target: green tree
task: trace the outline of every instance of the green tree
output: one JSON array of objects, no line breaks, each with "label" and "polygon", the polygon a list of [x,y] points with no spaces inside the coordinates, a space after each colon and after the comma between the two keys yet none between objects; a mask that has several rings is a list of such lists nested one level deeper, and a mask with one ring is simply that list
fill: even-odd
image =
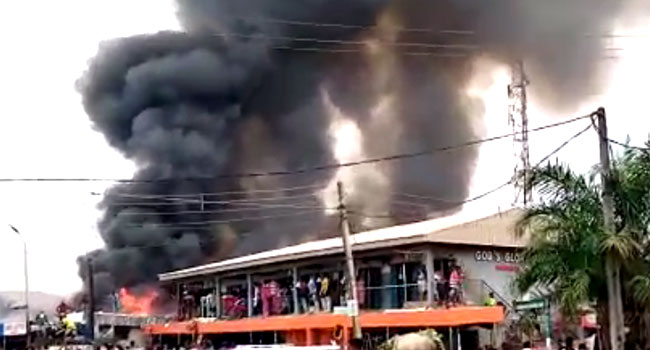
[{"label": "green tree", "polygon": [[527,175],[527,185],[540,194],[541,200],[527,210],[517,224],[516,235],[529,237],[529,244],[525,251],[522,269],[516,281],[519,291],[524,292],[535,286],[543,287],[551,291],[553,299],[565,316],[575,319],[586,304],[595,304],[601,329],[601,340],[607,348],[608,332],[607,298],[604,268],[606,252],[612,254],[621,262],[627,326],[631,328],[630,341],[639,344],[650,344],[650,337],[646,334],[650,324],[650,248],[648,229],[650,222],[650,153],[646,150],[630,148],[613,162],[613,182],[615,205],[616,231],[612,236],[604,233],[600,197],[601,185],[596,179],[597,169],[589,176],[577,174],[564,164],[551,164],[531,170]]}]

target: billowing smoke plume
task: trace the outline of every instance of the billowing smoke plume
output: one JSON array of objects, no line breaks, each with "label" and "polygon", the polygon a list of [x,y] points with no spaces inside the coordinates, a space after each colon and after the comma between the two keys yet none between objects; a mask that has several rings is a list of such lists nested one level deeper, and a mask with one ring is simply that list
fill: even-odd
[{"label": "billowing smoke plume", "polygon": [[[585,90],[593,91],[593,81],[604,50],[600,34],[609,31],[622,2],[583,0],[445,0],[441,1],[411,0],[178,0],[178,17],[185,31],[168,32],[117,39],[103,44],[78,85],[86,110],[96,129],[103,133],[110,144],[138,165],[137,182],[117,185],[107,193],[102,203],[105,213],[99,227],[107,248],[88,254],[93,257],[98,294],[154,280],[159,273],[236,254],[264,249],[332,232],[337,220],[322,209],[317,188],[266,194],[264,190],[329,183],[337,170],[271,177],[227,177],[231,174],[297,169],[336,162],[331,127],[339,119],[352,120],[360,132],[364,158],[424,150],[466,141],[482,136],[472,125],[472,119],[482,115],[482,104],[463,93],[467,81],[472,75],[472,59],[485,54],[506,63],[523,57],[536,94],[551,107],[564,108],[578,102]],[[424,203],[410,208],[388,199],[391,192],[408,192],[461,201],[466,195],[478,151],[470,148],[448,153],[349,169],[356,176],[346,185],[352,194],[349,205],[412,220],[458,209],[458,205],[445,201]],[[275,207],[261,205],[259,198],[285,196],[286,201],[269,200]],[[249,220],[267,215],[277,218]]]}]

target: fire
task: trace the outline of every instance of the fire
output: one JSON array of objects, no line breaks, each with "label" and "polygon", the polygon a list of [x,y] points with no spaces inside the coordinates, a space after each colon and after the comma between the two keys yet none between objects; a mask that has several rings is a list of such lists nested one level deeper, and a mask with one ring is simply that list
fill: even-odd
[{"label": "fire", "polygon": [[119,293],[120,295],[121,310],[125,313],[139,315],[150,315],[152,312],[152,307],[153,303],[158,296],[158,293],[154,290],[149,290],[144,293],[140,295],[131,294],[126,288],[122,288]]}]

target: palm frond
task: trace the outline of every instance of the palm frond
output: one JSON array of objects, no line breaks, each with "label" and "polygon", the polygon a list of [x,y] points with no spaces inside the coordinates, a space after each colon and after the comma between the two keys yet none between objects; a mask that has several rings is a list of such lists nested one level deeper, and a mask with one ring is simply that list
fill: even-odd
[{"label": "palm frond", "polygon": [[583,271],[575,271],[561,279],[560,278],[556,291],[557,299],[564,315],[571,317],[578,316],[580,310],[589,300],[589,294],[590,278],[588,274]]},{"label": "palm frond", "polygon": [[601,246],[601,250],[606,254],[613,254],[621,262],[632,259],[640,253],[642,248],[638,242],[628,232],[623,232],[621,233],[607,234],[602,241]]},{"label": "palm frond", "polygon": [[583,177],[572,172],[568,166],[563,164],[558,164],[548,163],[547,165],[531,169],[520,176],[525,176],[526,186],[530,189],[536,189],[540,194],[550,196],[557,200],[574,194],[583,192],[587,190],[589,186]]},{"label": "palm frond", "polygon": [[523,293],[535,285],[547,288],[566,316],[575,317],[584,304],[596,300],[607,300],[604,275],[605,256],[613,255],[621,262],[622,274],[630,282],[625,284],[624,294],[650,309],[650,183],[650,150],[629,149],[613,160],[611,186],[615,209],[615,232],[605,232],[601,201],[602,185],[597,177],[599,169],[586,176],[574,173],[566,164],[550,164],[533,169],[526,173],[526,185],[541,195],[541,200],[532,207],[527,209],[515,226],[515,234],[520,237],[525,235],[529,237],[529,243],[523,255],[522,267],[515,281],[516,288]]},{"label": "palm frond", "polygon": [[636,275],[628,284],[628,286],[631,290],[632,296],[636,302],[646,307],[650,307],[650,274]]}]

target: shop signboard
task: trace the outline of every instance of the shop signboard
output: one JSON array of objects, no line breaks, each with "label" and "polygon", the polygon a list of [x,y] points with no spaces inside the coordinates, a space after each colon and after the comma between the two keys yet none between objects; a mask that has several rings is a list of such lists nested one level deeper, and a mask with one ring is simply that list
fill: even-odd
[{"label": "shop signboard", "polygon": [[514,306],[516,311],[520,311],[535,310],[544,309],[546,306],[546,301],[543,299],[530,299],[532,300],[522,301],[515,301],[515,302]]},{"label": "shop signboard", "polygon": [[5,323],[3,329],[3,336],[15,336],[22,335],[26,334],[25,322],[12,322],[10,323]]}]

